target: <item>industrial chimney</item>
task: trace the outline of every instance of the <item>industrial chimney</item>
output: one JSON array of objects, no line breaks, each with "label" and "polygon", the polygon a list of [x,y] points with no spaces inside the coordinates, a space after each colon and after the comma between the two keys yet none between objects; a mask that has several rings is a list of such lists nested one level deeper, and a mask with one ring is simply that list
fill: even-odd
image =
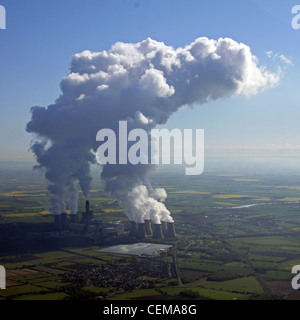
[{"label": "industrial chimney", "polygon": [[136,235],[137,238],[141,240],[146,238],[146,236],[145,223],[138,223],[138,227]]},{"label": "industrial chimney", "polygon": [[68,213],[64,212],[62,213],[61,214],[61,225],[62,229],[67,229],[68,227],[68,219],[67,214]]},{"label": "industrial chimney", "polygon": [[152,233],[151,220],[145,220],[145,227],[146,235],[148,236],[152,235]]},{"label": "industrial chimney", "polygon": [[82,219],[83,223],[85,223],[89,225],[91,221],[93,218],[93,211],[90,211],[90,204],[88,200],[86,202],[86,211],[82,213]]},{"label": "industrial chimney", "polygon": [[174,226],[174,222],[170,223],[167,223],[167,228],[166,237],[169,238],[176,238],[175,228]]},{"label": "industrial chimney", "polygon": [[54,215],[54,229],[56,230],[60,230],[61,226],[61,216],[59,215]]},{"label": "industrial chimney", "polygon": [[162,225],[160,224],[154,224],[153,240],[154,239],[163,239],[164,237],[162,231]]},{"label": "industrial chimney", "polygon": [[137,228],[138,230],[137,223],[135,221],[131,221],[130,229],[129,234],[130,237],[135,237],[137,233]]},{"label": "industrial chimney", "polygon": [[167,223],[165,221],[161,221],[162,232],[165,237],[167,233]]}]

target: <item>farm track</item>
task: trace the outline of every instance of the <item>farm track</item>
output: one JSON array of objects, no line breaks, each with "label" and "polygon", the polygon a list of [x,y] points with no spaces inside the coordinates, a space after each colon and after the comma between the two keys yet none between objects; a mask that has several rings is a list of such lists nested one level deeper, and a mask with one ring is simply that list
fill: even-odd
[{"label": "farm track", "polygon": [[173,260],[175,271],[177,276],[178,284],[179,287],[184,287],[184,286],[182,282],[182,280],[180,276],[178,265],[177,252],[177,243],[176,243],[173,249]]}]

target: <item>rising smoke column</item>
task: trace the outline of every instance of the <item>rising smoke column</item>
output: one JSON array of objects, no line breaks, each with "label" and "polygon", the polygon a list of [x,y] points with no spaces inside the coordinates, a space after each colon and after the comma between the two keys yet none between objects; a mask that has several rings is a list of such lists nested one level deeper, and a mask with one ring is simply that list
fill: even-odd
[{"label": "rising smoke column", "polygon": [[[27,132],[33,133],[35,137],[31,148],[35,155],[40,167],[45,169],[45,176],[49,182],[48,188],[51,198],[53,215],[66,211],[66,200],[73,213],[77,213],[78,183],[86,198],[89,196],[91,178],[90,173],[90,164],[95,162],[95,153],[99,145],[96,141],[96,133],[103,128],[117,129],[119,120],[128,120],[128,130],[135,128],[142,128],[149,131],[157,125],[165,123],[171,115],[184,105],[204,104],[210,101],[237,95],[250,96],[279,83],[280,72],[273,73],[258,65],[257,59],[248,46],[228,38],[221,38],[217,41],[202,37],[183,48],[175,49],[160,42],[148,39],[136,44],[116,42],[109,51],[96,52],[84,51],[73,56],[70,72],[61,82],[61,94],[54,104],[47,107],[36,106],[31,109],[32,117],[26,128]],[[163,220],[171,223],[171,217],[163,202],[166,197],[165,190],[154,191],[146,175],[154,168],[150,165],[108,165],[103,166],[102,175],[108,192],[119,200],[125,207],[129,219],[139,222],[151,218],[156,224]]]}]

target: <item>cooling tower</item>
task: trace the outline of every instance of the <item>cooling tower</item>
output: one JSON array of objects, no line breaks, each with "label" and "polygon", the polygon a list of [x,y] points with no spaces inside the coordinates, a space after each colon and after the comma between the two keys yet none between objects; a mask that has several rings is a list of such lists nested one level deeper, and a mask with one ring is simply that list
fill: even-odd
[{"label": "cooling tower", "polygon": [[131,223],[129,235],[131,237],[135,237],[137,233],[137,223],[133,221],[131,221]]},{"label": "cooling tower", "polygon": [[154,224],[153,240],[154,239],[163,239],[162,226],[161,224]]},{"label": "cooling tower", "polygon": [[152,235],[152,233],[151,220],[145,220],[145,227],[146,235]]},{"label": "cooling tower", "polygon": [[61,212],[61,225],[62,229],[66,229],[68,226],[68,220],[67,213],[63,212],[62,214]]},{"label": "cooling tower", "polygon": [[166,237],[169,238],[176,238],[175,228],[174,226],[174,222],[170,223],[167,223],[167,228]]},{"label": "cooling tower", "polygon": [[165,221],[161,221],[162,232],[165,237],[167,233],[167,223]]},{"label": "cooling tower", "polygon": [[59,230],[61,227],[61,216],[59,215],[54,215],[54,228],[55,230]]},{"label": "cooling tower", "polygon": [[145,239],[146,237],[145,223],[138,223],[138,227],[137,231],[136,236],[138,239]]}]

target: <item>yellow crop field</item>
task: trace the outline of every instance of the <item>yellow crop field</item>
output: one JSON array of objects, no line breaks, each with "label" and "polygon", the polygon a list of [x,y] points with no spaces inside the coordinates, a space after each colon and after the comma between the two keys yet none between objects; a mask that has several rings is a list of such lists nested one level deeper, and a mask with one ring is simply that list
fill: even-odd
[{"label": "yellow crop field", "polygon": [[101,209],[105,212],[122,212],[125,210],[123,209],[116,209],[110,208],[112,209]]},{"label": "yellow crop field", "polygon": [[237,205],[233,203],[219,202],[215,202],[213,203],[217,205],[228,206],[234,206]]},{"label": "yellow crop field", "polygon": [[300,227],[296,227],[289,230],[296,232],[300,232]]},{"label": "yellow crop field", "polygon": [[40,214],[45,215],[47,215],[51,213],[48,211],[41,211]]},{"label": "yellow crop field", "polygon": [[[44,215],[48,215],[52,213],[47,210],[43,210],[45,211],[42,211],[38,214]],[[67,214],[69,214],[70,216],[71,212],[70,210],[69,210],[67,210]]]},{"label": "yellow crop field", "polygon": [[300,201],[300,198],[296,197],[284,197],[286,198],[278,199],[278,201],[284,201],[289,202]]},{"label": "yellow crop field", "polygon": [[32,194],[32,191],[11,191],[13,192],[1,193],[0,196],[9,197],[38,197],[45,196],[45,193]]},{"label": "yellow crop field", "polygon": [[25,217],[32,217],[37,216],[40,214],[38,213],[14,213],[12,214],[2,214],[2,217],[10,218]]},{"label": "yellow crop field", "polygon": [[235,195],[233,194],[229,195],[231,194],[227,195],[224,194],[220,195],[214,195],[213,198],[220,199],[224,199],[239,198],[253,198],[253,196],[243,195]]}]

